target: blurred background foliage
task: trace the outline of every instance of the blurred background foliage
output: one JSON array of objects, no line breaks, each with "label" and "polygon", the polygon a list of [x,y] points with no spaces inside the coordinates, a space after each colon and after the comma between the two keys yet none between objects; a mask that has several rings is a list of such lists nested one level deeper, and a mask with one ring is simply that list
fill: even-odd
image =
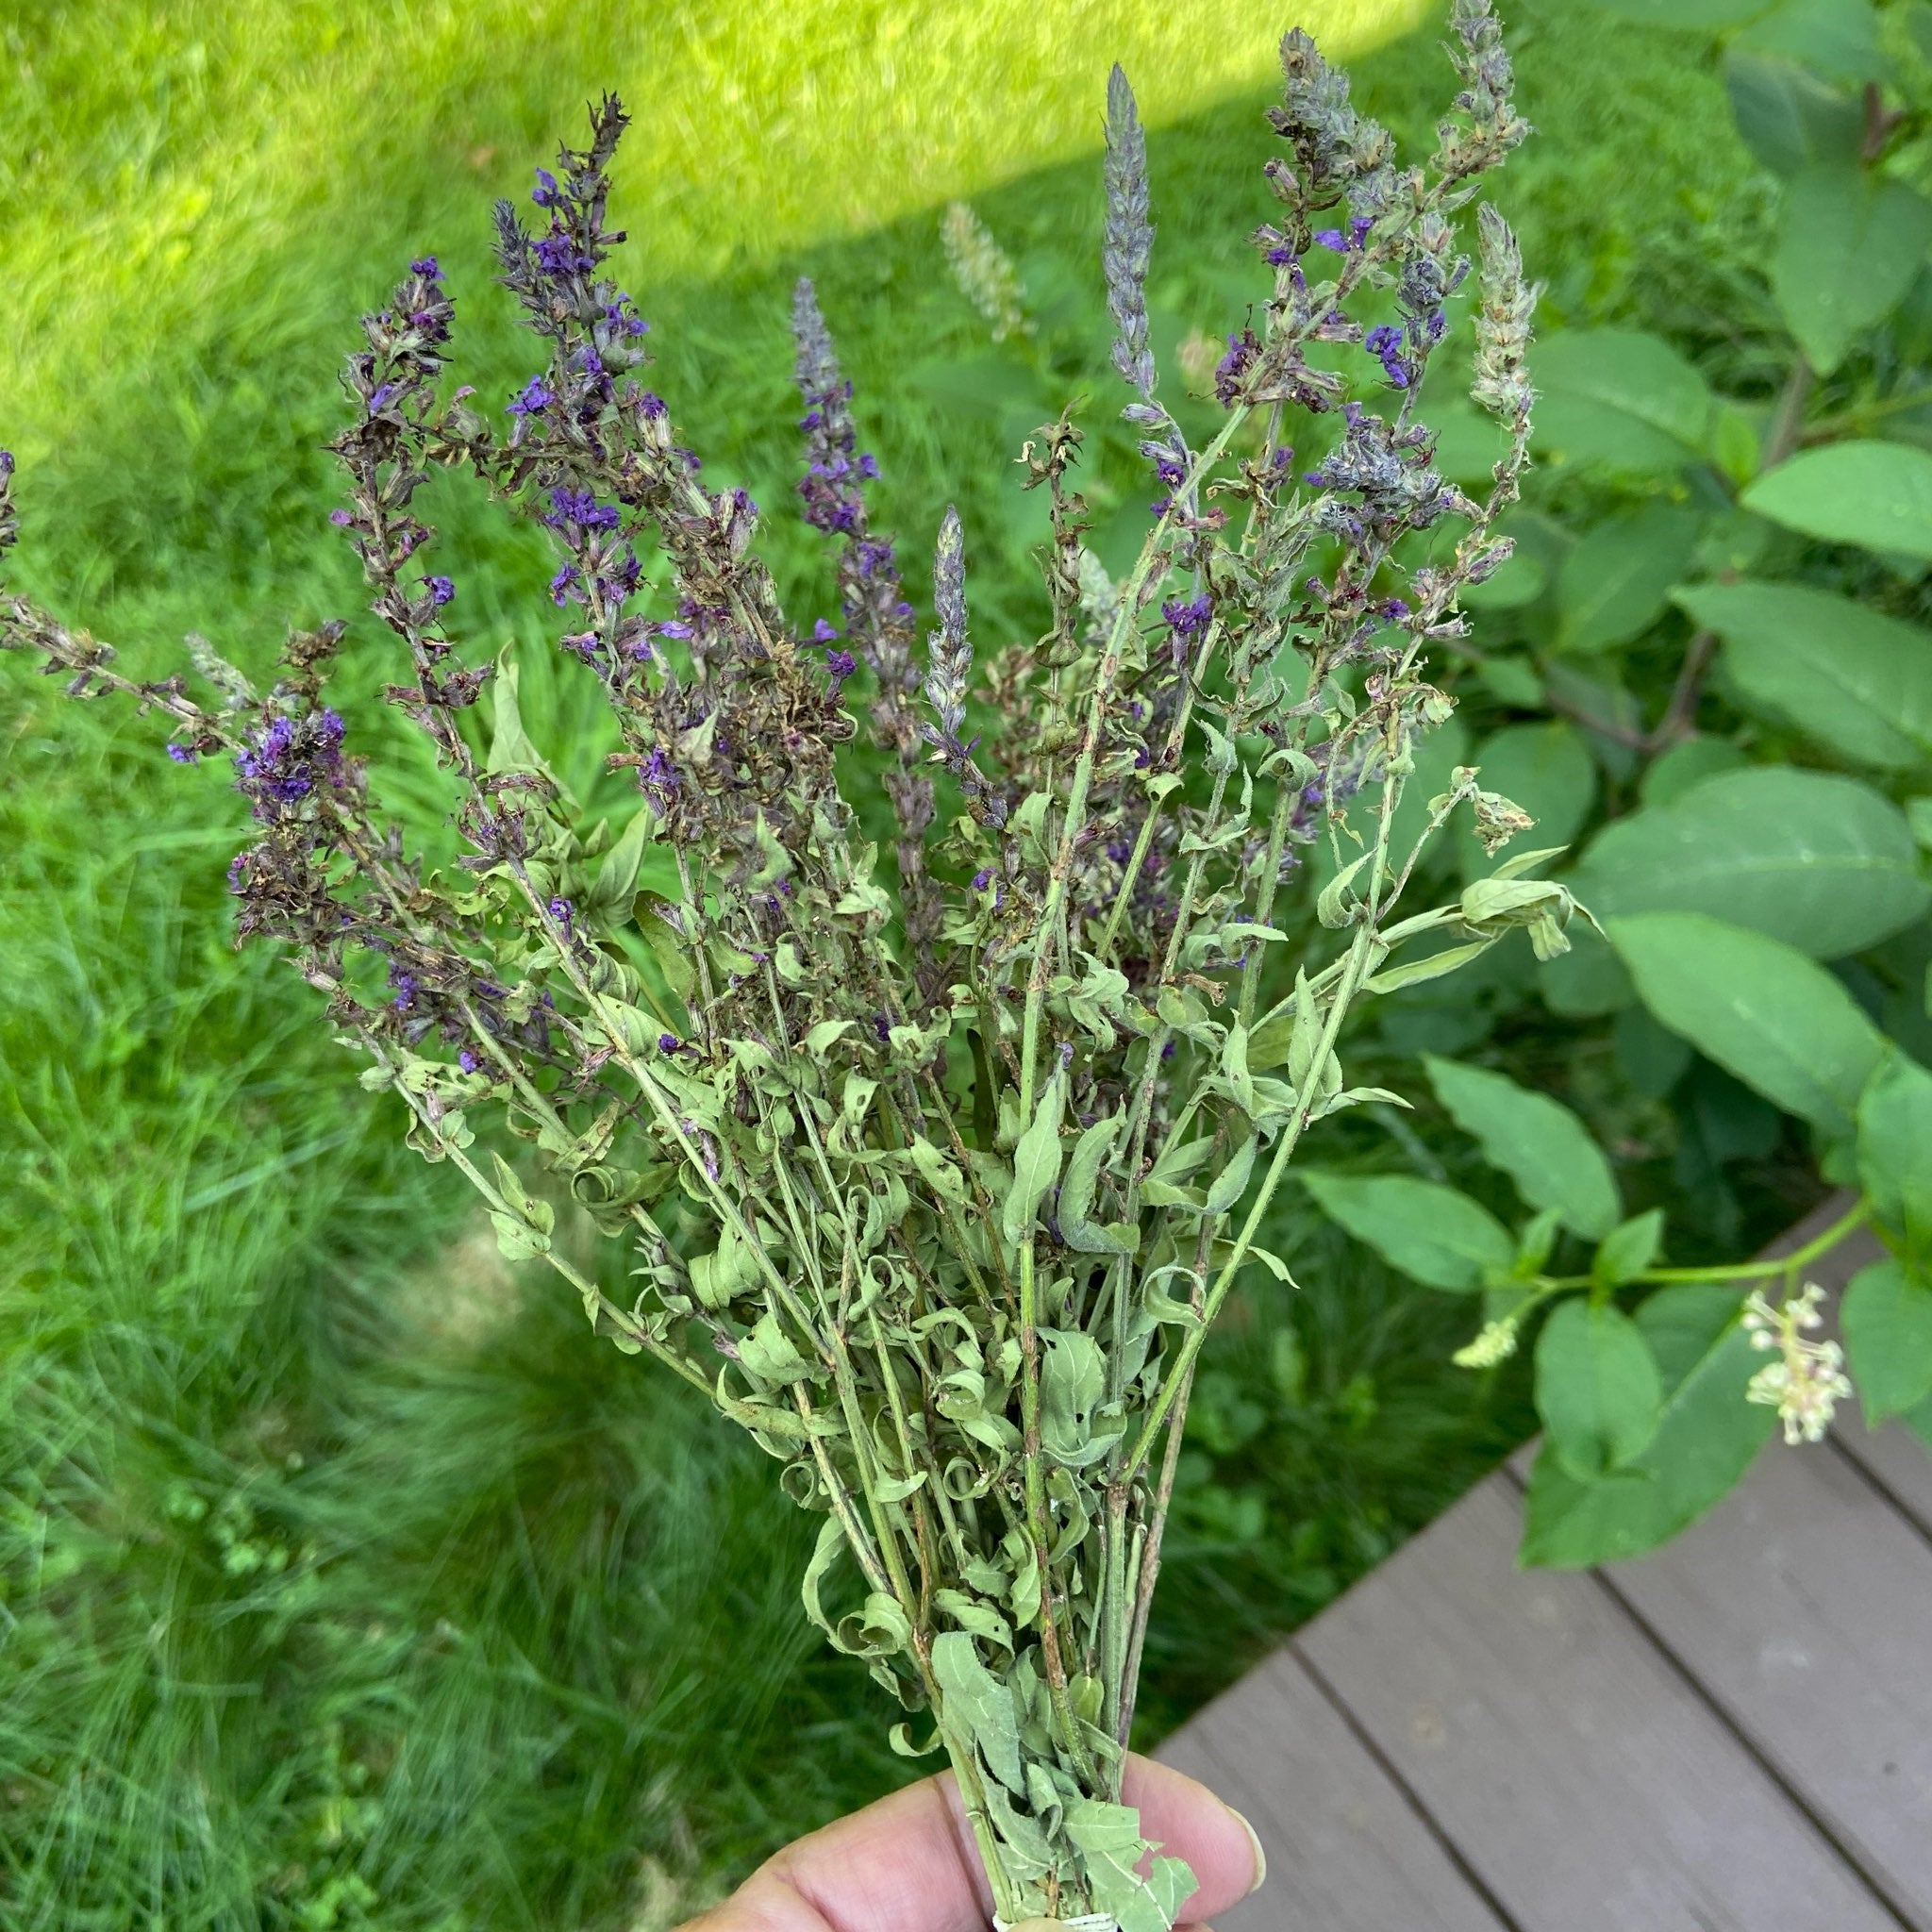
[{"label": "blurred background foliage", "polygon": [[[586,1338],[578,1312],[499,1260],[459,1193],[417,1161],[316,1024],[311,994],[267,954],[232,954],[222,878],[242,812],[217,780],[168,764],[154,728],[0,679],[0,1924],[9,1927],[660,1927],[715,1895],[778,1842],[903,1778],[867,1686],[811,1636],[794,1599],[809,1524],[781,1500],[765,1461],[679,1391]],[[814,275],[884,472],[877,519],[921,548],[951,496],[966,514],[980,635],[1035,627],[1031,500],[1009,482],[1019,440],[1072,392],[1090,394],[1093,502],[1128,528],[1144,491],[1117,441],[1096,267],[1105,63],[1124,58],[1153,127],[1158,346],[1175,371],[1252,300],[1274,23],[1227,4],[615,4],[23,3],[9,10],[0,68],[0,437],[22,455],[20,583],[158,675],[192,627],[258,671],[291,624],[349,616],[370,682],[381,654],[352,558],[325,523],[340,361],[409,256],[437,251],[458,304],[458,364],[494,406],[536,365],[489,277],[489,200],[521,193],[597,91],[619,88],[639,118],[620,163],[621,272],[654,325],[655,375],[718,480],[745,482],[767,507],[781,583],[830,602],[809,535],[783,514],[797,464],[786,314],[792,276]],[[1521,1375],[1476,1381],[1447,1366],[1468,1311],[1409,1288],[1297,1208],[1281,1236],[1307,1291],[1249,1295],[1214,1345],[1197,1394],[1143,1706],[1151,1740],[1424,1521],[1529,1426]],[[1711,77],[1671,33],[1535,0],[1508,11],[1534,141],[1503,191],[1556,323],[1670,326],[1715,311],[1764,243],[1767,199]],[[543,546],[453,490],[434,508],[473,639],[524,639],[525,712],[593,763],[587,715],[547,665]],[[1426,140],[1446,84],[1429,8],[1333,0],[1305,19],[1403,137]],[[1019,264],[1037,331],[1000,356],[943,268],[939,206],[966,194]],[[1792,1181],[1772,1133],[1732,1148],[1713,1240],[1780,1218]],[[1513,1064],[1550,1075],[1640,1165],[1655,1123],[1616,1115],[1610,1084],[1532,1036]],[[432,838],[440,813],[431,775],[393,734],[379,746]]]}]

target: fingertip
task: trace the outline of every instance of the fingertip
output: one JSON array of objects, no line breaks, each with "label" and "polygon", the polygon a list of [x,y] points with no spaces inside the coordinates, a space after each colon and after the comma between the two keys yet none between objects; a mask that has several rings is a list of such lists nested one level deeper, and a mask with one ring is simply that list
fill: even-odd
[{"label": "fingertip", "polygon": [[1206,1786],[1174,1768],[1130,1756],[1123,1796],[1141,1810],[1142,1836],[1170,1855],[1186,1859],[1200,1888],[1186,1903],[1201,1923],[1252,1893],[1265,1877],[1266,1860],[1257,1836],[1250,1823]]},{"label": "fingertip", "polygon": [[[1265,1849],[1257,1832],[1246,1816],[1230,1805],[1226,1808],[1246,1832],[1251,1848],[1253,1860],[1253,1876],[1246,1896],[1257,1891],[1267,1879],[1267,1861]],[[1211,1928],[1204,1928],[1204,1932],[1211,1932]]]}]

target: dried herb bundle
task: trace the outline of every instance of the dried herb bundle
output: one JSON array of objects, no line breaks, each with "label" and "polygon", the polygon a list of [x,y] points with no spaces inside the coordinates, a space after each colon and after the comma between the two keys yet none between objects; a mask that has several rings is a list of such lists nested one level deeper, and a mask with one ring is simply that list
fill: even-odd
[{"label": "dried herb bundle", "polygon": [[[1082,544],[1081,430],[1065,415],[1025,446],[1025,482],[1050,498],[1049,630],[974,667],[959,519],[941,526],[924,647],[893,543],[873,531],[851,393],[808,283],[793,312],[807,456],[802,510],[833,545],[843,627],[793,625],[754,545],[759,512],[742,490],[709,491],[664,401],[639,380],[646,325],[606,272],[609,168],[627,117],[613,98],[536,190],[543,233],[497,208],[500,275],[549,352],[496,429],[443,381],[453,309],[434,258],[414,262],[347,369],[346,530],[410,668],[384,695],[434,741],[466,850],[453,871],[428,871],[381,808],[328,690],[342,624],[293,637],[267,692],[197,646],[210,698],[118,674],[109,649],[16,598],[0,607],[0,644],[42,653],[76,696],[119,690],[173,719],[173,757],[230,759],[256,829],[230,872],[242,932],[288,945],[336,1029],[408,1108],[411,1144],[468,1176],[511,1257],[541,1257],[573,1283],[597,1333],[683,1375],[782,1462],[786,1492],[825,1520],[803,1584],[807,1612],[913,1714],[894,1742],[950,1756],[1004,1920],[1100,1914],[1130,1932],[1164,1932],[1191,1888],[1186,1867],[1145,1845],[1119,1781],[1191,1373],[1204,1336],[1247,1264],[1287,1272],[1257,1239],[1305,1128],[1375,1093],[1348,1087],[1335,1046],[1357,1002],[1453,969],[1523,925],[1541,955],[1562,950],[1573,902],[1524,857],[1437,909],[1403,907],[1418,849],[1394,850],[1391,824],[1416,740],[1450,708],[1424,676],[1429,642],[1461,635],[1456,599],[1507,555],[1491,529],[1526,463],[1530,307],[1511,234],[1480,206],[1473,396],[1507,432],[1491,491],[1475,502],[1439,475],[1414,398],[1468,273],[1455,220],[1524,130],[1488,0],[1456,0],[1450,54],[1462,84],[1428,163],[1407,169],[1304,34],[1286,37],[1274,219],[1255,235],[1272,280],[1215,372],[1224,426],[1197,449],[1158,397],[1143,289],[1153,236],[1142,132],[1123,74],[1109,88],[1103,264],[1128,418],[1161,490],[1138,562],[1116,585]],[[562,646],[603,689],[639,805],[624,824],[589,824],[520,722],[514,665],[465,662],[415,498],[432,465],[460,466],[555,533]],[[632,1305],[608,1296],[555,1241],[554,1212],[472,1128],[487,1108],[633,1259]],[[1338,858],[1307,956],[1271,916],[1317,841]],[[1425,839],[1467,803],[1491,848],[1528,822],[1465,771],[1428,808]],[[897,829],[890,855],[863,838],[851,798],[881,770]],[[9,459],[0,465],[0,547],[13,541]],[[1297,469],[1288,431],[1326,450]]]}]

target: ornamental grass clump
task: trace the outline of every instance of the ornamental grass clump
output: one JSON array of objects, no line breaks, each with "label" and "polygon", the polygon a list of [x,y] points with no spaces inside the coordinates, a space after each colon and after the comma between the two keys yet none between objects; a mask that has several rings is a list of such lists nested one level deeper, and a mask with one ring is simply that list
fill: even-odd
[{"label": "ornamental grass clump", "polygon": [[[852,391],[808,282],[792,312],[805,461],[798,508],[827,541],[841,622],[789,618],[757,546],[760,511],[742,489],[713,490],[644,371],[646,324],[608,273],[610,169],[627,116],[612,98],[535,190],[541,232],[498,205],[499,274],[548,353],[494,424],[445,379],[455,308],[435,258],[414,260],[347,365],[346,507],[333,511],[408,663],[381,694],[432,741],[463,851],[430,869],[374,791],[338,666],[341,622],[292,636],[266,691],[196,643],[199,678],[128,679],[108,647],[16,597],[0,606],[0,643],[41,654],[75,696],[116,691],[168,717],[175,759],[225,764],[254,819],[230,874],[242,935],[283,943],[427,1159],[449,1162],[479,1191],[506,1255],[542,1261],[571,1283],[597,1334],[688,1380],[781,1463],[786,1492],[824,1520],[802,1585],[807,1614],[905,1707],[894,1744],[951,1759],[1001,1919],[1099,1917],[1130,1932],[1163,1932],[1192,1886],[1121,1802],[1123,1762],[1193,1366],[1243,1268],[1287,1269],[1264,1244],[1271,1202],[1307,1127],[1383,1091],[1351,1087],[1336,1052],[1351,1009],[1378,993],[1447,972],[1523,927],[1541,956],[1562,951],[1574,902],[1524,856],[1433,909],[1406,904],[1421,841],[1394,835],[1415,744],[1451,708],[1426,678],[1430,644],[1463,633],[1457,598],[1508,554],[1493,528],[1527,462],[1530,291],[1505,222],[1477,205],[1473,397],[1507,430],[1507,452],[1479,500],[1440,475],[1416,398],[1469,276],[1457,222],[1524,129],[1488,0],[1456,0],[1449,53],[1461,85],[1428,162],[1407,168],[1303,33],[1285,38],[1273,217],[1254,237],[1269,279],[1214,374],[1222,426],[1197,448],[1161,399],[1143,290],[1153,237],[1143,135],[1123,74],[1108,88],[1103,270],[1130,424],[1156,492],[1138,561],[1115,583],[1083,544],[1082,431],[1069,411],[1025,443],[1023,481],[1049,500],[1045,632],[990,651],[973,636],[967,533],[950,510],[939,527],[924,625],[903,549],[876,527]],[[515,663],[465,658],[460,596],[415,505],[432,465],[463,470],[554,534],[560,648],[608,700],[611,768],[632,774],[636,808],[591,824],[521,722]],[[1423,814],[1422,841],[1467,808],[1491,850],[1528,822],[1464,769]],[[558,1238],[563,1191],[629,1264],[621,1292]],[[1315,922],[1277,923],[1325,847]],[[10,459],[0,470],[0,545],[14,541]],[[882,783],[891,838],[860,829]]]}]

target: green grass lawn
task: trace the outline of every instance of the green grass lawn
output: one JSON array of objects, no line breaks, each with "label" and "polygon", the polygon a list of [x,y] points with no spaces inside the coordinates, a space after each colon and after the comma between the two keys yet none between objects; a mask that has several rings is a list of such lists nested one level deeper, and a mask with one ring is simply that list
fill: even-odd
[{"label": "green grass lawn", "polygon": [[[809,1524],[778,1497],[767,1464],[671,1384],[587,1339],[580,1315],[479,1242],[460,1188],[400,1149],[389,1103],[363,1096],[285,967],[228,949],[222,876],[241,815],[217,777],[167,764],[151,724],[69,706],[12,663],[0,677],[0,1925],[12,1928],[658,1927],[714,1894],[776,1842],[905,1776],[863,1674],[822,1652],[794,1601]],[[27,2],[0,32],[0,439],[22,452],[20,582],[158,674],[189,627],[259,670],[290,623],[362,610],[355,568],[324,522],[340,358],[408,256],[436,249],[458,296],[461,357],[492,403],[533,365],[487,275],[488,200],[520,192],[600,86],[625,87],[639,118],[619,171],[631,277],[682,421],[722,474],[780,510],[794,471],[785,298],[801,268],[816,275],[882,464],[887,518],[923,543],[949,495],[964,507],[989,632],[1030,611],[1018,560],[1031,508],[1005,484],[1016,429],[1058,406],[1062,365],[984,393],[956,379],[987,355],[982,326],[943,276],[934,204],[967,192],[1019,260],[1044,326],[1093,324],[1099,103],[1108,55],[1126,56],[1155,127],[1156,300],[1169,331],[1225,327],[1245,296],[1243,233],[1261,214],[1269,30],[1232,5],[719,6],[184,4]],[[1252,1297],[1212,1348],[1196,1407],[1143,1708],[1158,1732],[1429,1517],[1523,1426],[1522,1392],[1448,1370],[1468,1310],[1402,1289],[1317,1228],[1293,1226],[1302,1299]],[[1516,11],[1527,110],[1545,131],[1512,171],[1508,200],[1558,316],[1644,315],[1665,301],[1653,251],[1725,208],[1743,173],[1709,84],[1672,43],[1540,0]],[[541,548],[448,491],[437,508],[474,638],[523,637],[531,710],[562,721],[573,700],[544,667]],[[1357,60],[1361,91],[1404,131],[1425,130],[1443,86],[1430,30]],[[1332,0],[1310,22],[1363,51],[1418,15]],[[788,587],[810,583],[812,547],[781,526],[773,541]],[[423,767],[383,739],[432,833],[437,810]],[[1098,449],[1102,506],[1124,489]],[[352,661],[377,661],[372,619]]]}]

